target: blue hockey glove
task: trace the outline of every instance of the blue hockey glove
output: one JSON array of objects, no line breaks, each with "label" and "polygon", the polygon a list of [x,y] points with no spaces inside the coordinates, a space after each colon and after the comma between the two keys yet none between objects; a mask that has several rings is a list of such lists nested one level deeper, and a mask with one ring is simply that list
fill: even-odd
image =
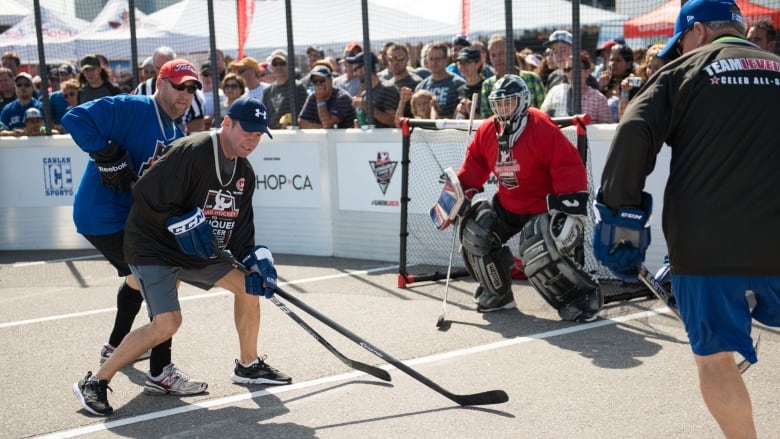
[{"label": "blue hockey glove", "polygon": [[175,236],[180,249],[183,253],[205,259],[210,259],[213,255],[211,243],[213,236],[212,228],[206,220],[203,212],[199,207],[195,207],[192,211],[180,216],[172,217],[166,221],[166,225],[171,233]]},{"label": "blue hockey glove", "polygon": [[640,266],[644,261],[646,252],[651,240],[649,220],[652,209],[652,196],[648,193],[642,191],[642,208],[623,208],[615,212],[603,203],[600,189],[594,203],[596,210],[596,219],[594,227],[593,249],[594,255],[599,262],[608,268],[616,276],[625,281],[636,282]]},{"label": "blue hockey glove", "polygon": [[260,245],[254,247],[251,253],[244,258],[242,264],[253,272],[246,275],[245,282],[247,294],[262,295],[270,299],[274,294],[277,284],[277,273],[273,264],[273,257],[269,249],[265,246]]},{"label": "blue hockey glove", "polygon": [[138,179],[133,167],[132,160],[127,150],[122,150],[111,142],[105,148],[90,154],[94,161],[100,176],[101,184],[110,189],[120,192],[130,191],[134,182]]}]

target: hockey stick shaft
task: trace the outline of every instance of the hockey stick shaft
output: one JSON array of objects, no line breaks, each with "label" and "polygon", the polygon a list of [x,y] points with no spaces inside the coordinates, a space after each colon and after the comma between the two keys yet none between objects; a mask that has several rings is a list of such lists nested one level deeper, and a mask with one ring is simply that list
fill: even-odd
[{"label": "hockey stick shaft", "polygon": [[[638,277],[641,282],[660,300],[672,310],[678,319],[682,322],[682,319],[678,309],[674,306],[670,306],[668,301],[672,296],[654,277],[650,275],[648,269],[642,264]],[[741,375],[742,374],[749,369],[752,364],[745,358],[740,361],[736,365]],[[759,332],[754,343],[754,350],[758,352],[761,337],[761,333]]]},{"label": "hockey stick shaft", "polygon": [[289,294],[280,288],[277,288],[276,293],[295,306],[346,337],[376,356],[387,362],[408,375],[451,400],[461,405],[484,405],[502,403],[508,401],[508,395],[502,390],[494,390],[473,394],[463,395],[453,394],[418,372],[352,332],[306,304],[296,297]]},{"label": "hockey stick shaft", "polygon": [[[391,381],[391,376],[386,370],[350,359],[341,353],[288,307],[277,298],[273,297],[269,299],[286,314],[329,351],[346,365],[354,369],[368,374],[385,381]],[[214,253],[222,260],[245,274],[251,273],[247,268],[230,254],[220,249],[214,245]]]}]

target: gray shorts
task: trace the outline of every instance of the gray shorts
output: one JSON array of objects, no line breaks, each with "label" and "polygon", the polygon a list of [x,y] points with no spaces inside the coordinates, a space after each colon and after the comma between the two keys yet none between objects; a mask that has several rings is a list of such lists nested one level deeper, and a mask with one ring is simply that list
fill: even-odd
[{"label": "gray shorts", "polygon": [[182,269],[178,267],[157,265],[130,265],[130,269],[138,281],[143,296],[147,306],[149,317],[167,312],[180,311],[180,306],[177,289],[177,281],[179,280],[207,290],[213,287],[215,283],[233,269],[228,263],[216,263],[200,269]]}]

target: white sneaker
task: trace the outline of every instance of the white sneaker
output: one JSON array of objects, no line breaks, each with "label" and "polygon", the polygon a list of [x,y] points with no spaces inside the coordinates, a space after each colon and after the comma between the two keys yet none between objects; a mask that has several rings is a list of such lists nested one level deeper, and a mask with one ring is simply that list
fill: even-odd
[{"label": "white sneaker", "polygon": [[163,394],[186,395],[192,395],[202,393],[206,391],[208,387],[207,383],[200,381],[193,380],[190,376],[178,369],[171,363],[164,368],[162,378],[158,380],[153,379],[147,375],[144,386],[144,393],[149,394]]}]

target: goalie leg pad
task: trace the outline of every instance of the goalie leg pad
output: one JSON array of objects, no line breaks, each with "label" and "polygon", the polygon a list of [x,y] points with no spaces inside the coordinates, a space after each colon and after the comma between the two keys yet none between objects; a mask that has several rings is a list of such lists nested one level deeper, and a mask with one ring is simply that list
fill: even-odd
[{"label": "goalie leg pad", "polygon": [[597,282],[582,269],[567,257],[560,254],[550,233],[550,215],[545,213],[536,216],[524,226],[520,246],[520,253],[529,281],[545,300],[554,308],[559,311],[563,308],[572,308],[567,305],[574,305],[573,309],[567,309],[561,317],[567,320],[580,321],[584,318],[593,318],[603,305],[603,299]]},{"label": "goalie leg pad", "polygon": [[473,205],[466,218],[461,222],[461,226],[459,230],[459,238],[462,245],[468,253],[477,256],[484,256],[502,247],[503,244],[498,232],[499,222],[496,213],[488,202],[484,200],[480,200]]}]

